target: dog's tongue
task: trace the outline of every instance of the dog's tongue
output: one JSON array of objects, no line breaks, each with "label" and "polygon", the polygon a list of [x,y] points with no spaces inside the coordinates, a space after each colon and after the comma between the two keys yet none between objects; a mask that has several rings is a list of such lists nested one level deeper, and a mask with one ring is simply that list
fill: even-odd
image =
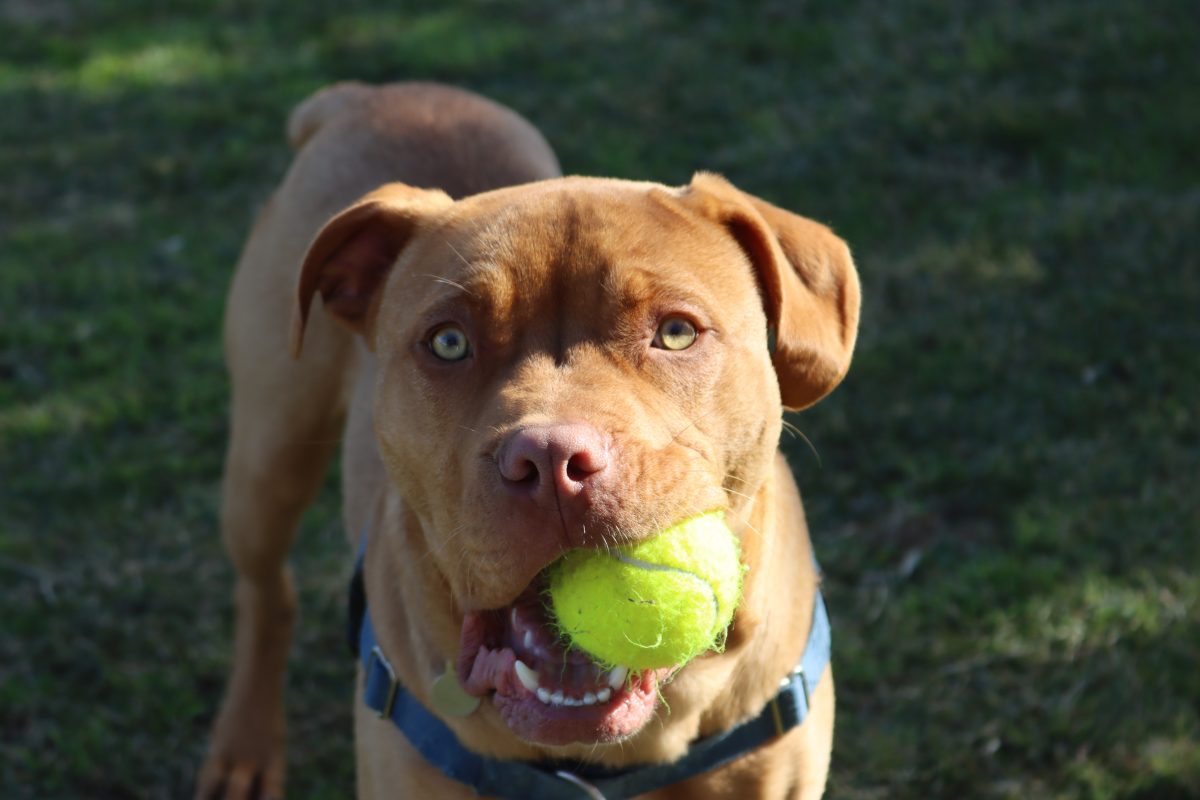
[{"label": "dog's tongue", "polygon": [[462,626],[460,655],[457,667],[459,682],[468,694],[482,697],[494,689],[509,693],[513,690],[512,683],[515,679],[515,668],[516,655],[512,649],[499,646],[488,648],[487,643],[489,626],[485,617],[489,612],[473,612],[466,615]]},{"label": "dog's tongue", "polygon": [[470,694],[481,696],[493,690],[514,695],[515,663],[518,658],[533,671],[553,677],[553,683],[565,689],[586,688],[596,683],[602,672],[583,651],[563,645],[557,637],[538,593],[531,590],[524,593],[509,607],[498,610],[468,613],[464,619],[460,641],[460,658],[457,667],[461,685]]}]

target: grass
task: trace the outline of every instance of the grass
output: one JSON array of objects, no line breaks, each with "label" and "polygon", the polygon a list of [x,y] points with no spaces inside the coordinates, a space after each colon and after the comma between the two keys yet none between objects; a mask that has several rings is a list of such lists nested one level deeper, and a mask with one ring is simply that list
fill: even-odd
[{"label": "grass", "polygon": [[[13,0],[0,9],[0,410],[0,795],[13,798],[186,797],[229,662],[231,572],[218,547],[215,514],[227,391],[217,336],[225,288],[251,216],[288,164],[281,123],[294,103],[330,80],[432,78],[468,86],[516,107],[544,130],[568,171],[684,183],[695,168],[721,171],[741,187],[834,225],[855,247],[867,304],[852,376],[826,403],[793,419],[820,451],[785,442],[806,498],[834,617],[839,706],[830,798],[1200,798],[1200,312],[1200,60],[1200,29],[1189,1],[1071,3],[691,2],[287,3]],[[345,560],[333,481],[306,521],[296,556],[305,610],[289,673],[291,786],[297,797],[346,797],[352,789],[350,663],[340,644]]]}]

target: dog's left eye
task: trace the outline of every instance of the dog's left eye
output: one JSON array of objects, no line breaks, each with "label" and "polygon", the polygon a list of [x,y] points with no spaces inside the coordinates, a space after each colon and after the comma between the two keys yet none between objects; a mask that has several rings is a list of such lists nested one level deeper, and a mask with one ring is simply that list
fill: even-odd
[{"label": "dog's left eye", "polygon": [[465,333],[459,326],[450,324],[443,326],[435,331],[430,340],[430,348],[436,357],[445,361],[453,362],[463,360],[469,353],[469,344]]},{"label": "dog's left eye", "polygon": [[685,318],[676,316],[665,318],[659,325],[654,342],[654,346],[673,351],[685,350],[695,342],[698,336],[695,326]]}]

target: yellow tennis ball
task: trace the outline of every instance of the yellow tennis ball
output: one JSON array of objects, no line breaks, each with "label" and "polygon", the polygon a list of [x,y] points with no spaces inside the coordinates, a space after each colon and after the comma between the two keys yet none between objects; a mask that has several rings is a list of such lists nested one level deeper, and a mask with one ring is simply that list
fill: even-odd
[{"label": "yellow tennis ball", "polygon": [[549,569],[549,592],[552,612],[562,635],[605,667],[621,665],[637,670],[681,666],[703,652],[723,647],[725,632],[740,598],[742,571],[737,540],[724,521],[722,512],[710,512],[677,524],[646,541],[613,550],[572,549]]}]

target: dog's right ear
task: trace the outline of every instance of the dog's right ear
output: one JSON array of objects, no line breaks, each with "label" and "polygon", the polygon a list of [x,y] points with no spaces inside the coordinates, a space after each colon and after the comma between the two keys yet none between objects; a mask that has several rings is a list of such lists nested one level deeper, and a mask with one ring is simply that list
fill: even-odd
[{"label": "dog's right ear", "polygon": [[293,357],[299,357],[305,328],[314,294],[320,292],[326,310],[342,323],[359,334],[366,332],[378,292],[401,252],[424,220],[453,204],[453,200],[442,191],[414,188],[401,183],[389,183],[369,193],[331,219],[316,236],[309,248],[301,269],[292,317],[291,346]]},{"label": "dog's right ear", "polygon": [[835,388],[848,370],[857,335],[860,311],[860,285],[848,245],[825,226],[743,193],[723,178],[709,173],[697,173],[690,184],[676,195],[711,220],[722,225],[746,253],[759,281],[769,325],[775,330],[775,347],[771,357],[779,382],[781,401],[787,409],[800,410],[811,406]]}]

